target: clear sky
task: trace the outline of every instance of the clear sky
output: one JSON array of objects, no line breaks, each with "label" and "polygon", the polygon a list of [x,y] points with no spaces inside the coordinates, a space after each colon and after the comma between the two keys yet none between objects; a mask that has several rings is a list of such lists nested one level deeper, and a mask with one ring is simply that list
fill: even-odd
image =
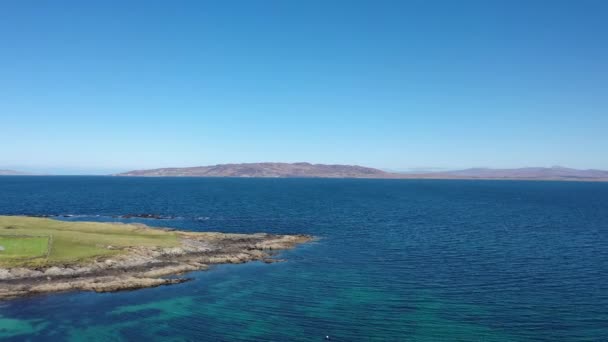
[{"label": "clear sky", "polygon": [[273,161],[359,164],[387,169],[545,166],[560,165],[581,168],[608,168],[608,1],[488,1],[333,1],[264,1],[42,1],[0,0],[0,167],[52,172],[99,173],[140,168],[205,165],[218,163]]}]

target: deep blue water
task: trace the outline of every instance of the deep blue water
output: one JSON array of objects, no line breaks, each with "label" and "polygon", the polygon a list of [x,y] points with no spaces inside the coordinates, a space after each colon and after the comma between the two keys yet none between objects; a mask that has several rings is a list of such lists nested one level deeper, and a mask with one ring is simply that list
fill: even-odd
[{"label": "deep blue water", "polygon": [[196,231],[306,233],[320,237],[318,241],[284,253],[287,262],[267,265],[259,263],[219,266],[207,272],[193,272],[194,281],[178,285],[111,294],[67,293],[0,302],[0,337],[8,340],[137,341],[322,341],[327,334],[335,341],[608,341],[608,183],[505,181],[275,179],[116,178],[108,177],[0,177],[0,214],[31,214],[82,215],[63,219],[113,221],[112,216],[134,213],[152,213],[175,217],[167,220],[122,220]]}]

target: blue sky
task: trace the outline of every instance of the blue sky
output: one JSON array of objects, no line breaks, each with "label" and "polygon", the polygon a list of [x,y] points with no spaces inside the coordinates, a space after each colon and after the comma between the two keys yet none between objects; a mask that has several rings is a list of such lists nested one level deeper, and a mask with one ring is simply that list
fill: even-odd
[{"label": "blue sky", "polygon": [[139,168],[201,165],[232,162],[278,161],[359,164],[389,169],[541,166],[562,165],[580,168],[608,168],[608,1],[113,1],[35,1],[13,0],[0,2],[0,167],[62,173],[100,173]]}]

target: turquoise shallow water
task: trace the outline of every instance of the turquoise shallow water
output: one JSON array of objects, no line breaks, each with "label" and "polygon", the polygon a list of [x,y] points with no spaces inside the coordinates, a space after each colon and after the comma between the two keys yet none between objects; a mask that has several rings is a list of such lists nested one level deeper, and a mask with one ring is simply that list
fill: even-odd
[{"label": "turquoise shallow water", "polygon": [[189,275],[195,280],[179,285],[108,294],[67,293],[0,302],[0,338],[6,340],[133,341],[322,341],[327,334],[335,341],[607,341],[608,332],[608,183],[480,181],[275,179],[155,179],[95,177],[0,177],[0,214],[50,214],[66,220],[116,221],[115,215],[143,213],[166,215],[166,220],[123,220],[182,229],[239,232],[309,233],[319,237],[318,241],[282,254],[287,263],[227,265]]}]

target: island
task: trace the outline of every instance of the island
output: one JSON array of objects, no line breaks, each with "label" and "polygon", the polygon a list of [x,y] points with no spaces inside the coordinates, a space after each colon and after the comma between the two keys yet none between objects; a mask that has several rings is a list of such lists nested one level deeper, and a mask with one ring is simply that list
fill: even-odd
[{"label": "island", "polygon": [[30,175],[29,173],[18,171],[6,169],[0,169],[0,176],[21,176]]},{"label": "island", "polygon": [[189,232],[163,228],[153,228],[139,224],[63,221],[46,218],[18,216],[0,216],[0,300],[36,294],[80,290],[85,291],[108,292],[160,286],[185,282],[190,279],[178,276],[188,272],[208,269],[211,265],[231,263],[243,263],[251,261],[275,262],[274,256],[277,251],[292,248],[299,244],[311,241],[313,237],[306,235],[277,235],[264,233],[248,234],[230,234],[215,232]]},{"label": "island", "polygon": [[384,178],[391,177],[390,173],[377,169],[355,165],[323,164],[313,164],[305,162],[293,163],[265,162],[261,163],[219,164],[218,165],[175,168],[165,168],[145,170],[135,170],[117,174],[115,176],[163,177],[234,177],[257,178],[295,178],[299,177],[306,178]]},{"label": "island", "polygon": [[555,166],[551,167],[531,167],[507,169],[473,168],[462,170],[398,172],[391,172],[373,168],[356,165],[324,164],[313,164],[305,162],[291,163],[264,162],[258,163],[223,164],[207,166],[182,167],[136,170],[116,174],[112,176],[131,177],[229,177],[252,178],[350,178],[373,179],[436,179],[459,180],[551,180],[574,181],[596,181],[603,182],[608,181],[608,171],[591,169],[583,170]]}]

